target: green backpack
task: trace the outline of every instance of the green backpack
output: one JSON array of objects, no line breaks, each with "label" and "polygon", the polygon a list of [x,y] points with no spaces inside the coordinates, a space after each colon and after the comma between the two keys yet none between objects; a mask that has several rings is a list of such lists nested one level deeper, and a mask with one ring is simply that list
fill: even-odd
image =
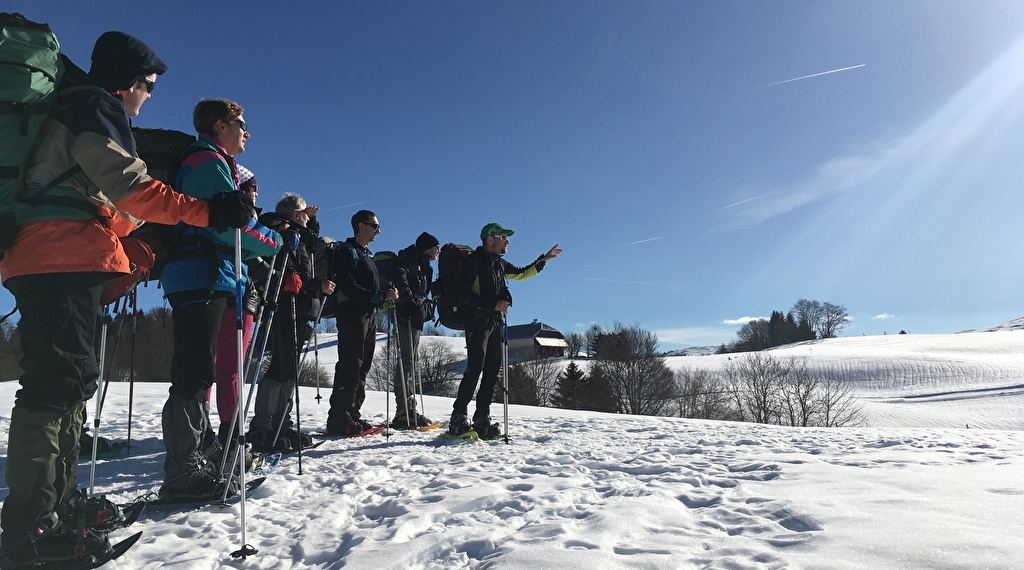
[{"label": "green backpack", "polygon": [[[26,169],[42,125],[57,99],[60,88],[67,86],[66,75],[79,77],[85,74],[60,53],[59,43],[48,25],[31,22],[19,14],[0,13],[0,253],[12,244],[18,232],[19,225],[28,213],[32,198],[24,195]],[[81,167],[74,167],[32,194],[39,197],[79,172]]]}]

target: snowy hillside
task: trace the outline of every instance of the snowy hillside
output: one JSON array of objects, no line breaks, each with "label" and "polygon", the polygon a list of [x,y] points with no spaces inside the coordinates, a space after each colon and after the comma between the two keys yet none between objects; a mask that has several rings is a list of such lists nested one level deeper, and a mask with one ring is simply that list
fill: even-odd
[{"label": "snowy hillside", "polygon": [[[818,367],[842,367],[869,400],[874,419],[882,418],[890,427],[807,429],[677,419],[627,416],[510,406],[511,445],[500,442],[457,443],[437,438],[437,433],[397,432],[389,438],[333,439],[302,457],[287,457],[263,490],[247,503],[247,539],[260,553],[242,562],[228,556],[239,544],[238,506],[187,513],[150,514],[131,528],[145,533],[138,546],[107,569],[311,568],[426,569],[700,568],[731,569],[1019,568],[1024,554],[1024,431],[1009,429],[1021,422],[1020,394],[1005,386],[1018,382],[1013,367],[1024,369],[1021,332],[961,335],[848,338],[777,350],[779,356],[805,356]],[[98,463],[97,489],[120,502],[159,488],[163,458],[159,412],[168,392],[166,384],[135,384],[132,456]],[[123,439],[127,432],[127,384],[112,385],[101,426],[105,435]],[[302,389],[301,418],[304,429],[319,429],[326,421],[327,405],[316,405],[314,388]],[[970,415],[983,412],[1003,430],[933,427],[951,413]],[[671,366],[724,366],[728,356],[670,358]],[[371,391],[362,410],[372,420],[384,419],[385,394]],[[450,414],[451,399],[427,396],[425,413],[439,420]],[[12,402],[17,383],[0,383],[0,396]],[[324,348],[320,356],[331,370],[335,351]],[[0,410],[0,430],[7,431],[10,410]],[[992,389],[981,397],[970,391],[1002,386],[1007,395]],[[88,463],[81,464],[79,481],[88,482]]]},{"label": "snowy hillside", "polygon": [[[767,351],[776,358],[801,360],[812,370],[823,372],[851,383],[864,406],[867,427],[960,427],[1024,430],[1024,331],[1005,330],[994,326],[994,332],[975,332],[939,335],[892,335],[839,338],[793,344]],[[743,354],[670,356],[665,361],[671,369],[696,368],[719,371]],[[464,353],[464,339],[448,337],[425,337],[425,342],[444,342]],[[578,361],[585,369],[586,359]]]}]

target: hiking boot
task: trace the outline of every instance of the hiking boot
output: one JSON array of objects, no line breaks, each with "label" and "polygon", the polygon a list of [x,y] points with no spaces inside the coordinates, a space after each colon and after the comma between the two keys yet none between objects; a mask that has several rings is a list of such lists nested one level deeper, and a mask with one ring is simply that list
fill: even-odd
[{"label": "hiking boot", "polygon": [[449,423],[448,432],[453,435],[461,435],[473,430],[473,428],[470,424],[467,415],[463,414],[453,414],[450,419]]},{"label": "hiking boot", "polygon": [[37,520],[32,530],[22,536],[7,536],[11,533],[5,532],[0,549],[3,559],[0,563],[4,568],[22,567],[30,568],[36,565],[46,565],[81,564],[97,560],[111,553],[112,548],[105,532],[89,528],[81,521],[74,525],[61,522],[55,512]]},{"label": "hiking boot", "polygon": [[[253,453],[253,447],[251,443],[246,443],[244,455],[245,467],[246,472],[249,473],[263,465],[264,459],[262,453]],[[218,448],[218,450],[206,459],[213,465],[220,467],[224,453],[224,448]],[[224,463],[225,472],[231,468],[231,462],[234,461],[234,456],[237,444],[231,443],[227,458]]]},{"label": "hiking boot", "polygon": [[[93,437],[88,433],[83,430],[80,439],[80,443],[81,455],[85,457],[91,457],[93,449]],[[111,453],[113,449],[110,440],[101,436],[96,441],[97,451],[97,455],[102,455]]]},{"label": "hiking boot", "polygon": [[230,477],[224,477],[217,473],[217,469],[207,461],[197,467],[197,469],[183,473],[165,482],[159,492],[160,499],[181,500],[202,500],[223,495],[225,487],[229,487],[228,496],[230,497],[238,493],[239,481],[234,475]]},{"label": "hiking boot", "polygon": [[251,432],[247,435],[247,439],[251,444],[251,449],[254,451],[268,454],[279,453],[285,454],[294,451],[294,444],[292,439],[288,437],[283,433],[274,441],[275,432],[268,430],[262,431]]},{"label": "hiking boot", "polygon": [[490,416],[482,416],[480,417],[474,417],[473,428],[478,434],[481,439],[497,439],[502,436],[499,425],[498,423],[492,423]]},{"label": "hiking boot", "polygon": [[398,430],[409,430],[418,427],[416,414],[412,412],[407,415],[404,411],[396,414],[394,419],[390,423],[391,427]]},{"label": "hiking boot", "polygon": [[299,432],[293,428],[290,427],[283,430],[282,431],[281,437],[287,437],[293,446],[297,443],[303,448],[307,448],[313,445],[313,438],[308,434]]},{"label": "hiking boot", "polygon": [[396,413],[395,419],[389,424],[395,429],[403,430],[421,428],[433,425],[434,422],[430,419],[413,411],[408,414],[408,419],[405,412]]},{"label": "hiking boot", "polygon": [[103,496],[95,497],[88,497],[85,491],[76,488],[64,502],[57,506],[55,511],[60,521],[73,526],[77,525],[79,519],[84,520],[86,527],[93,530],[108,532],[123,526],[124,518],[118,507]]},{"label": "hiking boot", "polygon": [[341,425],[333,424],[328,427],[327,434],[346,437],[359,435],[371,429],[372,427],[369,423],[361,420],[351,420]]}]

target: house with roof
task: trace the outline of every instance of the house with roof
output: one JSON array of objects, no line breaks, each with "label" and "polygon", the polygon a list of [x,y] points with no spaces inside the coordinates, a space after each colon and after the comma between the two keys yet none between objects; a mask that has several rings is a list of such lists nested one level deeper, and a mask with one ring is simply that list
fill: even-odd
[{"label": "house with roof", "polygon": [[558,330],[535,319],[532,323],[508,326],[508,342],[509,360],[513,363],[544,358],[565,356],[568,346],[562,333]]}]

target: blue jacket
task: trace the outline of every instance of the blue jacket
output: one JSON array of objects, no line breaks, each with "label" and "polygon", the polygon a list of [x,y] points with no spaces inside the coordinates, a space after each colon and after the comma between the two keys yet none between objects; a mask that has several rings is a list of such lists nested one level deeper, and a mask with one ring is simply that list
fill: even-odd
[{"label": "blue jacket", "polygon": [[[234,261],[234,229],[220,233],[211,227],[199,227],[180,224],[176,227],[173,250],[161,275],[161,284],[167,294],[195,290],[198,299],[205,297],[203,290],[211,294],[215,291],[234,293],[236,289]],[[196,198],[210,198],[221,192],[238,191],[238,180],[234,160],[213,138],[202,134],[199,140],[192,144],[187,151],[188,155],[179,170],[176,187],[185,195]],[[274,231],[260,224],[254,218],[241,232],[242,260],[274,255],[282,245],[281,237]],[[248,271],[246,264],[242,264],[243,279],[247,279]]]}]

